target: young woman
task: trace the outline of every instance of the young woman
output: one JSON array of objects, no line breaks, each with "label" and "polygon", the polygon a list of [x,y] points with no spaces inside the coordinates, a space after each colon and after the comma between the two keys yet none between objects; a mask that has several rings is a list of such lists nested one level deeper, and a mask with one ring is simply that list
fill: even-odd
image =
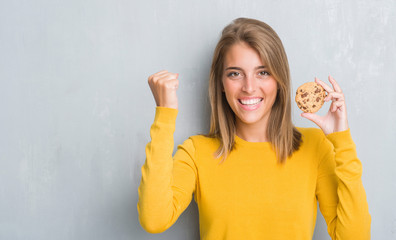
[{"label": "young woman", "polygon": [[370,239],[371,218],[364,188],[361,181],[362,165],[357,155],[348,124],[344,96],[337,82],[329,76],[331,87],[318,79],[314,80],[328,92],[325,101],[332,101],[329,111],[324,117],[306,113],[300,115],[314,121],[320,128],[300,128],[293,125],[291,118],[291,91],[288,61],[281,40],[270,26],[256,19],[238,18],[224,28],[214,53],[210,75],[209,94],[211,106],[211,123],[209,135],[193,135],[180,145],[172,158],[174,143],[173,137],[178,105],[176,93],[179,83],[178,74],[161,71],[150,76],[148,81],[157,105],[154,122],[150,128],[151,142],[146,145],[146,160],[142,168],[142,179],[138,190],[139,198],[137,206],[140,222],[144,229],[151,233],[160,233],[171,227],[189,204],[193,194],[199,209],[200,237],[207,240],[224,239],[312,239],[316,221],[317,201],[327,224],[329,235],[334,239]]}]

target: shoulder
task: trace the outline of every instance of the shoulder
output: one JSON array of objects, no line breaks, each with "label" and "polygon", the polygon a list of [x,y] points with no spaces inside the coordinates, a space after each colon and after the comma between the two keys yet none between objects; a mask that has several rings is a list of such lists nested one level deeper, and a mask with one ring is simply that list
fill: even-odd
[{"label": "shoulder", "polygon": [[203,134],[196,134],[198,135],[193,135],[184,140],[183,144],[182,145],[188,144],[191,145],[191,144],[195,146],[195,147],[206,146],[214,145],[218,145],[220,142],[217,138],[209,137]]},{"label": "shoulder", "polygon": [[217,138],[209,137],[205,135],[201,134],[197,135],[194,135],[189,137],[189,140],[193,143],[195,147],[206,148],[204,147],[216,146],[220,143],[218,139]]},{"label": "shoulder", "polygon": [[302,138],[304,143],[311,143],[309,144],[315,143],[319,143],[323,141],[326,137],[322,130],[318,128],[310,128],[296,127],[297,130],[302,134]]},{"label": "shoulder", "polygon": [[205,135],[201,134],[197,135],[193,135],[191,136],[182,143],[179,147],[184,148],[186,148],[193,151],[194,152],[198,152],[202,153],[207,152],[213,152],[217,150],[220,145],[220,141],[216,138],[209,137]]},{"label": "shoulder", "polygon": [[209,137],[202,134],[203,135],[193,135],[186,139],[182,144],[178,145],[178,149],[183,150],[183,152],[186,152],[194,158],[194,161],[198,161],[202,158],[207,159],[209,155],[211,157],[217,150],[220,145],[220,141],[218,139]]},{"label": "shoulder", "polygon": [[303,145],[305,149],[310,149],[316,152],[326,153],[333,150],[333,145],[328,139],[322,130],[318,128],[306,128],[296,127],[298,131],[302,134]]}]

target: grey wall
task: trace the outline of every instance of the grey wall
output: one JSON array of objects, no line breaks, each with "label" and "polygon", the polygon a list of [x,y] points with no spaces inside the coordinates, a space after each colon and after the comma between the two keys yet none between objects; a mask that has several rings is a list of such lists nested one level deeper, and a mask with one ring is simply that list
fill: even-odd
[{"label": "grey wall", "polygon": [[[194,200],[171,228],[162,234],[154,235],[146,233],[139,225],[136,206],[141,173],[140,169],[145,160],[145,146],[149,140],[149,129],[154,117],[155,104],[146,80],[149,75],[164,69],[180,74],[179,105],[175,143],[179,144],[190,135],[207,132],[209,113],[207,98],[207,81],[213,50],[223,27],[233,19],[241,16],[259,19],[268,23],[277,31],[284,43],[289,59],[294,89],[317,76],[325,81],[330,73],[339,82],[346,96],[350,127],[363,165],[363,183],[367,193],[372,222],[372,239],[396,239],[396,164],[394,153],[396,142],[396,94],[396,2],[392,0],[359,0],[347,1],[335,0],[300,2],[291,0],[275,1],[251,0],[247,1],[183,1],[71,0],[67,1],[51,0],[0,0],[0,239],[199,239],[198,211]],[[314,239],[329,239],[322,216],[319,212]],[[293,103],[293,115],[296,126],[314,126],[311,122],[300,117],[298,107]],[[329,103],[318,114],[324,114]]]}]

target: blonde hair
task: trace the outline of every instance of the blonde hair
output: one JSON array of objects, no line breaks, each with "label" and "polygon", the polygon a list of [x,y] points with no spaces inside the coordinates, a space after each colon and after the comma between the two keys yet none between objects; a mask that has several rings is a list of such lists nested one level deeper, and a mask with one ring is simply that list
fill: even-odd
[{"label": "blonde hair", "polygon": [[221,37],[215,49],[210,72],[209,87],[209,99],[211,107],[210,132],[206,136],[216,138],[220,141],[220,146],[214,154],[216,158],[223,156],[221,163],[226,159],[230,152],[234,149],[235,141],[234,137],[236,133],[235,115],[228,103],[226,98],[222,91],[223,66],[225,59],[225,55],[232,45],[238,43],[246,43],[251,47],[257,51],[263,63],[267,65],[270,73],[275,79],[279,88],[268,120],[267,137],[275,152],[279,163],[285,163],[287,158],[295,151],[299,149],[302,139],[301,134],[294,126],[291,119],[291,101],[290,72],[287,57],[282,43],[279,37],[273,29],[265,23],[258,20],[246,18],[237,18],[223,29]]}]

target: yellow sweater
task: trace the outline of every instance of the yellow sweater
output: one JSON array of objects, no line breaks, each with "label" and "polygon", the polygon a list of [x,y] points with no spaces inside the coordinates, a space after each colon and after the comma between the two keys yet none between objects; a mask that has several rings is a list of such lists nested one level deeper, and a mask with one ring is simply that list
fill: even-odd
[{"label": "yellow sweater", "polygon": [[229,240],[260,239],[271,240],[312,239],[317,215],[317,201],[327,224],[328,232],[332,239],[370,239],[371,218],[364,188],[361,181],[362,165],[356,154],[355,145],[348,130],[326,135],[318,128],[297,128],[303,134],[303,144],[287,161],[285,165],[278,164],[273,150],[269,142],[248,142],[235,135],[236,147],[222,165],[212,156],[220,144],[218,140],[200,135],[192,136],[179,145],[172,159],[174,143],[173,135],[178,110],[164,107],[157,107],[154,121],[150,130],[151,142],[146,145],[146,160],[141,169],[142,177],[138,191],[139,199],[137,206],[140,224],[148,233],[160,233],[171,227],[190,203],[193,195],[199,210],[200,237],[204,240],[225,239]]}]

